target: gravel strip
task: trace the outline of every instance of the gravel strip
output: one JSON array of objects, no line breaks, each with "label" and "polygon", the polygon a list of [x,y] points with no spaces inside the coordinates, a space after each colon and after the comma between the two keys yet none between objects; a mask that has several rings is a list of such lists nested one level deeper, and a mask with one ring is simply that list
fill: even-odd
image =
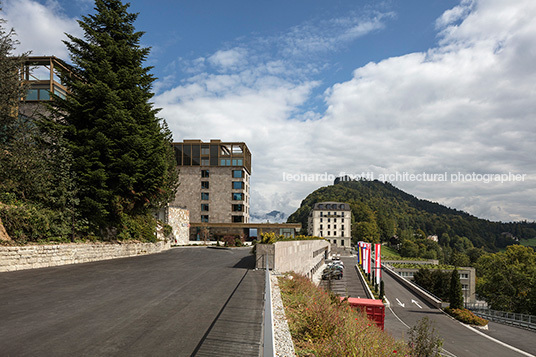
[{"label": "gravel strip", "polygon": [[283,303],[281,297],[280,289],[278,284],[277,275],[271,274],[270,276],[270,280],[272,292],[272,303],[273,313],[274,331],[275,355],[283,357],[291,356],[295,356],[295,350],[285,314]]}]

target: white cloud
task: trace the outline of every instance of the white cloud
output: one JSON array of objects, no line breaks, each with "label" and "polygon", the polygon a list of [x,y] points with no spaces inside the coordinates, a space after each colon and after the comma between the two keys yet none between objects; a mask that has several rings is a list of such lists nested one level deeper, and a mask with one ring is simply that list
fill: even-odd
[{"label": "white cloud", "polygon": [[[440,173],[517,173],[526,175],[526,181],[505,183],[397,182],[393,184],[420,197],[438,201],[486,218],[507,220],[536,218],[536,209],[530,199],[536,192],[536,166],[533,159],[536,154],[536,120],[536,66],[536,3],[531,0],[465,1],[436,20],[441,43],[428,51],[390,58],[358,68],[348,81],[334,85],[323,94],[328,108],[324,113],[302,113],[301,109],[319,83],[307,79],[312,71],[304,77],[287,75],[293,64],[289,57],[283,57],[272,74],[265,63],[250,63],[236,72],[223,75],[200,74],[157,97],[157,105],[164,108],[161,113],[168,120],[177,140],[188,138],[235,140],[245,141],[253,152],[252,209],[260,214],[276,208],[290,214],[309,192],[330,182],[284,182],[282,173],[357,173],[373,171],[376,175],[398,171]],[[309,25],[294,28],[284,43],[284,53],[323,51],[334,47],[354,27],[344,26],[326,36]],[[365,34],[382,25],[373,21],[354,31],[356,35]]]},{"label": "white cloud", "polygon": [[75,19],[70,18],[63,14],[60,6],[55,0],[48,0],[45,5],[36,1],[28,0],[3,0],[3,11],[9,26],[15,29],[20,44],[17,49],[20,52],[31,51],[31,55],[38,56],[52,55],[67,60],[68,58],[68,53],[66,48],[62,41],[67,39],[64,33],[68,33],[77,36],[81,36],[81,31]]},{"label": "white cloud", "polygon": [[244,66],[247,62],[246,56],[248,52],[242,48],[234,48],[229,50],[220,50],[218,51],[208,58],[209,63],[221,70],[225,71],[231,69],[236,69]]}]

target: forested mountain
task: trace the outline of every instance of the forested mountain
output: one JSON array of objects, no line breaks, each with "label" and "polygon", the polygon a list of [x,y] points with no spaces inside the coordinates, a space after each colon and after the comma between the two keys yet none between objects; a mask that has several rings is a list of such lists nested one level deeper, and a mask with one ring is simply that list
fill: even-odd
[{"label": "forested mountain", "polygon": [[308,214],[315,203],[325,201],[334,201],[350,203],[353,215],[352,230],[352,236],[354,240],[376,241],[388,241],[394,236],[398,236],[400,244],[406,239],[413,241],[425,238],[429,235],[438,235],[440,246],[451,246],[455,251],[464,252],[473,248],[482,248],[487,251],[494,251],[515,243],[514,237],[525,239],[536,237],[536,223],[523,222],[503,223],[481,219],[459,210],[449,208],[434,202],[419,199],[401,190],[386,182],[361,180],[357,181],[340,181],[333,185],[320,188],[307,196],[302,202],[300,208],[288,218],[288,222],[300,222],[306,230]]}]

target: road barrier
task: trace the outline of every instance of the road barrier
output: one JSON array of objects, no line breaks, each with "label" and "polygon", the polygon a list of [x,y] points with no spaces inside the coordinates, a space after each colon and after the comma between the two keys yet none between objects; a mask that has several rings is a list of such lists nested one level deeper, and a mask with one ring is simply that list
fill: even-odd
[{"label": "road barrier", "polygon": [[271,357],[275,356],[274,341],[273,321],[272,302],[271,292],[270,275],[268,260],[267,256],[265,259],[265,283],[264,306],[263,335],[263,357]]},{"label": "road barrier", "polygon": [[489,309],[488,307],[480,304],[466,304],[465,307],[470,310],[477,315],[488,320],[503,324],[511,325],[536,331],[536,316],[532,315],[517,313],[507,312]]},{"label": "road barrier", "polygon": [[420,297],[428,304],[436,308],[441,309],[442,305],[442,301],[439,299],[433,296],[429,293],[423,289],[412,282],[404,278],[397,273],[387,264],[382,264],[383,270],[388,273],[394,278],[409,289]]}]

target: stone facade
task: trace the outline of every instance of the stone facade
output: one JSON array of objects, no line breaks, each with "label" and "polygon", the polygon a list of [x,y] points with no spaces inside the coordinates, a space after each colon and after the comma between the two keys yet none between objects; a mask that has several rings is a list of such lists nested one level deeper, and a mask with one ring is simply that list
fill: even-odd
[{"label": "stone facade", "polygon": [[172,233],[173,237],[172,244],[183,245],[189,244],[189,228],[190,226],[189,211],[185,209],[170,206],[168,209],[168,213],[167,222],[172,228]]},{"label": "stone facade", "polygon": [[[250,176],[247,171],[238,167],[223,167],[213,166],[209,167],[197,166],[181,166],[179,174],[179,180],[180,184],[174,202],[169,206],[181,207],[190,211],[190,221],[197,223],[203,222],[201,216],[208,216],[208,223],[249,223],[250,193]],[[233,189],[233,182],[242,182],[244,189]],[[242,178],[233,177],[233,171],[242,171]],[[242,211],[233,211],[233,205],[243,205]],[[242,194],[243,200],[236,200],[233,194]],[[233,222],[233,217],[241,217],[242,222]],[[208,182],[208,189],[202,187],[202,182]],[[204,177],[202,171],[208,171],[208,177]],[[201,205],[209,205],[204,207]],[[209,210],[201,210],[206,208]]]},{"label": "stone facade", "polygon": [[153,243],[135,243],[115,244],[107,243],[73,244],[39,245],[15,246],[4,246],[0,247],[0,272],[65,265],[120,258],[157,253],[170,249],[170,242],[162,242]]}]

